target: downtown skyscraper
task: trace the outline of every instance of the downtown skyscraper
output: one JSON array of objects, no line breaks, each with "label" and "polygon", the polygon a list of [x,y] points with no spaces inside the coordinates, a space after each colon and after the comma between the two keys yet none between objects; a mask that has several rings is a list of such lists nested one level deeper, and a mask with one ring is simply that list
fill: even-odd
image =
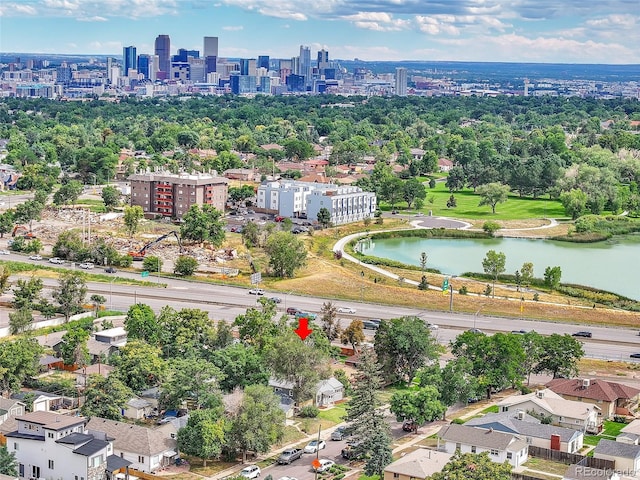
[{"label": "downtown skyscraper", "polygon": [[170,35],[157,35],[155,42],[155,53],[158,57],[159,67],[159,72],[163,73],[158,75],[158,79],[165,79],[169,77],[171,72],[170,42]]},{"label": "downtown skyscraper", "polygon": [[218,45],[218,37],[204,37],[204,42],[203,57],[205,64],[205,73],[211,73],[217,71]]},{"label": "downtown skyscraper", "polygon": [[123,48],[123,75],[128,77],[129,69],[137,69],[137,50],[135,46],[129,46]]}]

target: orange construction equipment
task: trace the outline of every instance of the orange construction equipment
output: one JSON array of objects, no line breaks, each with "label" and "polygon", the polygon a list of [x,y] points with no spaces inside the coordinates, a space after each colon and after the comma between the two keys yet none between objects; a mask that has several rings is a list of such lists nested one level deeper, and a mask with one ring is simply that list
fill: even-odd
[{"label": "orange construction equipment", "polygon": [[18,232],[19,231],[24,230],[25,232],[23,236],[24,238],[28,239],[32,239],[36,238],[36,237],[31,230],[30,232],[25,226],[21,225],[16,225],[13,230],[12,233],[12,237],[15,237]]},{"label": "orange construction equipment", "polygon": [[175,236],[178,242],[179,248],[180,253],[183,253],[183,249],[180,237],[178,231],[173,231],[159,237],[143,246],[139,251],[131,251],[127,254],[132,257],[134,261],[142,261],[146,254],[147,249],[160,242],[170,236]]}]

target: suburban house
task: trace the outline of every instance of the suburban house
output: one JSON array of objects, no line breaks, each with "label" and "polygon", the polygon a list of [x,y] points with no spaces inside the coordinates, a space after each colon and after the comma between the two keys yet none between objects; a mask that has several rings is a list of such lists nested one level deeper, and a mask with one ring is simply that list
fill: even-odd
[{"label": "suburban house", "polygon": [[550,417],[553,425],[574,429],[589,433],[599,433],[602,429],[602,419],[598,417],[600,410],[599,406],[571,400],[566,400],[551,390],[543,389],[524,395],[515,395],[504,399],[497,403],[500,412],[522,410],[535,416],[543,416]]},{"label": "suburban house", "polygon": [[611,460],[615,462],[615,470],[619,472],[623,472],[627,475],[638,475],[640,472],[640,445],[630,444],[607,439],[601,439],[595,448],[593,458]]},{"label": "suburban house", "polygon": [[540,420],[521,410],[514,412],[510,411],[498,413],[492,413],[469,420],[465,425],[520,435],[530,446],[572,453],[577,453],[583,447],[584,435],[582,431],[546,424],[542,424]]},{"label": "suburban house", "polygon": [[546,384],[547,388],[568,400],[573,400],[596,405],[601,409],[600,413],[605,419],[617,415],[628,415],[633,407],[638,404],[640,393],[639,389],[615,382],[611,382],[598,379],[567,379],[557,378]]},{"label": "suburban house", "polygon": [[[344,395],[344,387],[341,382],[334,377],[330,377],[329,379],[321,380],[316,386],[313,402],[314,406],[321,407],[331,405],[336,402],[343,399]],[[273,391],[281,397],[287,398],[293,398],[294,394],[294,386],[293,382],[271,378],[268,385],[273,388]]]},{"label": "suburban house", "polygon": [[126,407],[123,414],[124,417],[135,420],[144,419],[152,413],[154,407],[152,403],[146,399],[140,398],[131,398],[127,403]]},{"label": "suburban house", "polygon": [[616,438],[616,441],[619,442],[628,443],[637,445],[640,444],[640,420],[634,420],[621,429],[619,434]]},{"label": "suburban house", "polygon": [[87,348],[91,357],[92,363],[99,363],[103,357],[108,357],[119,351],[120,348],[126,345],[127,339],[127,331],[122,327],[117,327],[108,329],[93,333],[87,342]]},{"label": "suburban house", "polygon": [[449,453],[423,448],[421,448],[406,454],[386,467],[385,466],[383,480],[422,480],[436,473],[440,472],[449,461],[453,455]]},{"label": "suburban house", "polygon": [[562,480],[592,480],[596,478],[603,480],[620,480],[621,478],[619,474],[613,471],[609,471],[605,470],[582,466],[574,464],[569,466],[562,478]]},{"label": "suburban house", "polygon": [[33,412],[42,411],[53,411],[58,410],[64,407],[64,400],[62,396],[51,393],[39,391],[23,391],[12,395],[12,399],[21,401],[26,404],[26,398],[32,397],[33,400],[31,409]]},{"label": "suburban house", "polygon": [[444,158],[439,158],[438,161],[438,167],[440,172],[449,172],[453,167],[453,163],[451,160]]},{"label": "suburban house", "polygon": [[[489,452],[489,458],[494,462],[501,463],[508,461],[514,468],[522,465],[528,459],[528,445],[522,436],[496,431],[491,429],[487,430],[464,425],[451,424],[442,428],[438,434],[439,440],[439,449],[453,455],[458,449],[462,453],[476,453]],[[444,446],[440,445],[440,441],[444,442]]]},{"label": "suburban house", "polygon": [[2,424],[6,421],[11,417],[15,417],[19,416],[24,415],[26,405],[21,401],[16,399],[12,399],[0,397],[0,424]]},{"label": "suburban house", "polygon": [[103,432],[107,438],[113,439],[113,454],[131,462],[131,468],[147,473],[152,473],[167,465],[174,463],[177,456],[177,432],[174,426],[170,422],[160,426],[152,428],[96,417],[92,417],[86,426],[90,433],[96,433]]},{"label": "suburban house", "polygon": [[6,434],[8,452],[15,453],[20,477],[35,478],[52,478],[64,480],[73,480],[81,478],[88,480],[101,480],[105,478],[107,457],[113,452],[111,443],[87,433],[85,429],[86,418],[62,415],[51,412],[37,411],[16,418],[17,430]]}]

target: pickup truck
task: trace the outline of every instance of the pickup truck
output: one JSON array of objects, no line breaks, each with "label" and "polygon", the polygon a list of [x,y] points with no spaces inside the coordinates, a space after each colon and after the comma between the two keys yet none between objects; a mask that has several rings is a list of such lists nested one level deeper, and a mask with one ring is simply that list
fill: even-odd
[{"label": "pickup truck", "polygon": [[277,460],[277,464],[289,464],[295,460],[300,459],[304,451],[301,449],[291,448],[283,451]]}]

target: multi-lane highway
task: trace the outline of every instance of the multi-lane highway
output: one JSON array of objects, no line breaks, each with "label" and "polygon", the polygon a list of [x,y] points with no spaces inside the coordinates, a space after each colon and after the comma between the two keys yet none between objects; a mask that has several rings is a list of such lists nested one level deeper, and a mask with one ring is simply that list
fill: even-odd
[{"label": "multi-lane highway", "polygon": [[[477,315],[443,312],[435,312],[411,308],[343,301],[331,299],[339,306],[355,307],[356,314],[338,314],[344,327],[354,318],[393,318],[401,316],[416,315],[428,322],[439,326],[433,331],[440,342],[445,344],[467,329],[477,328],[488,334],[516,330],[535,331],[541,334],[564,333],[572,334],[579,330],[588,330],[593,333],[593,338],[581,338],[587,356],[615,360],[630,360],[630,353],[640,353],[640,337],[637,330],[629,328],[578,325],[570,323],[553,322],[486,316],[481,313]],[[108,283],[88,282],[89,294],[99,293],[107,297],[106,307],[124,312],[136,302],[147,304],[156,311],[168,304],[177,309],[186,308],[197,308],[207,311],[213,320],[231,321],[249,307],[256,305],[258,297],[249,294],[245,288],[209,284],[176,279],[161,278],[158,285],[146,286],[121,285],[114,282]],[[327,299],[302,296],[291,293],[266,291],[265,296],[277,296],[282,300],[277,309],[284,313],[288,307],[295,307],[302,311],[319,312]],[[119,276],[140,279],[140,274],[133,272],[118,272],[114,277]],[[12,254],[0,258],[14,260],[29,261],[25,256]],[[57,282],[51,279],[44,279],[45,288],[55,287]],[[149,282],[156,282],[156,278],[148,277]],[[78,268],[68,264],[66,268]],[[103,272],[99,267],[94,272]],[[366,331],[372,336],[374,331]]]}]

